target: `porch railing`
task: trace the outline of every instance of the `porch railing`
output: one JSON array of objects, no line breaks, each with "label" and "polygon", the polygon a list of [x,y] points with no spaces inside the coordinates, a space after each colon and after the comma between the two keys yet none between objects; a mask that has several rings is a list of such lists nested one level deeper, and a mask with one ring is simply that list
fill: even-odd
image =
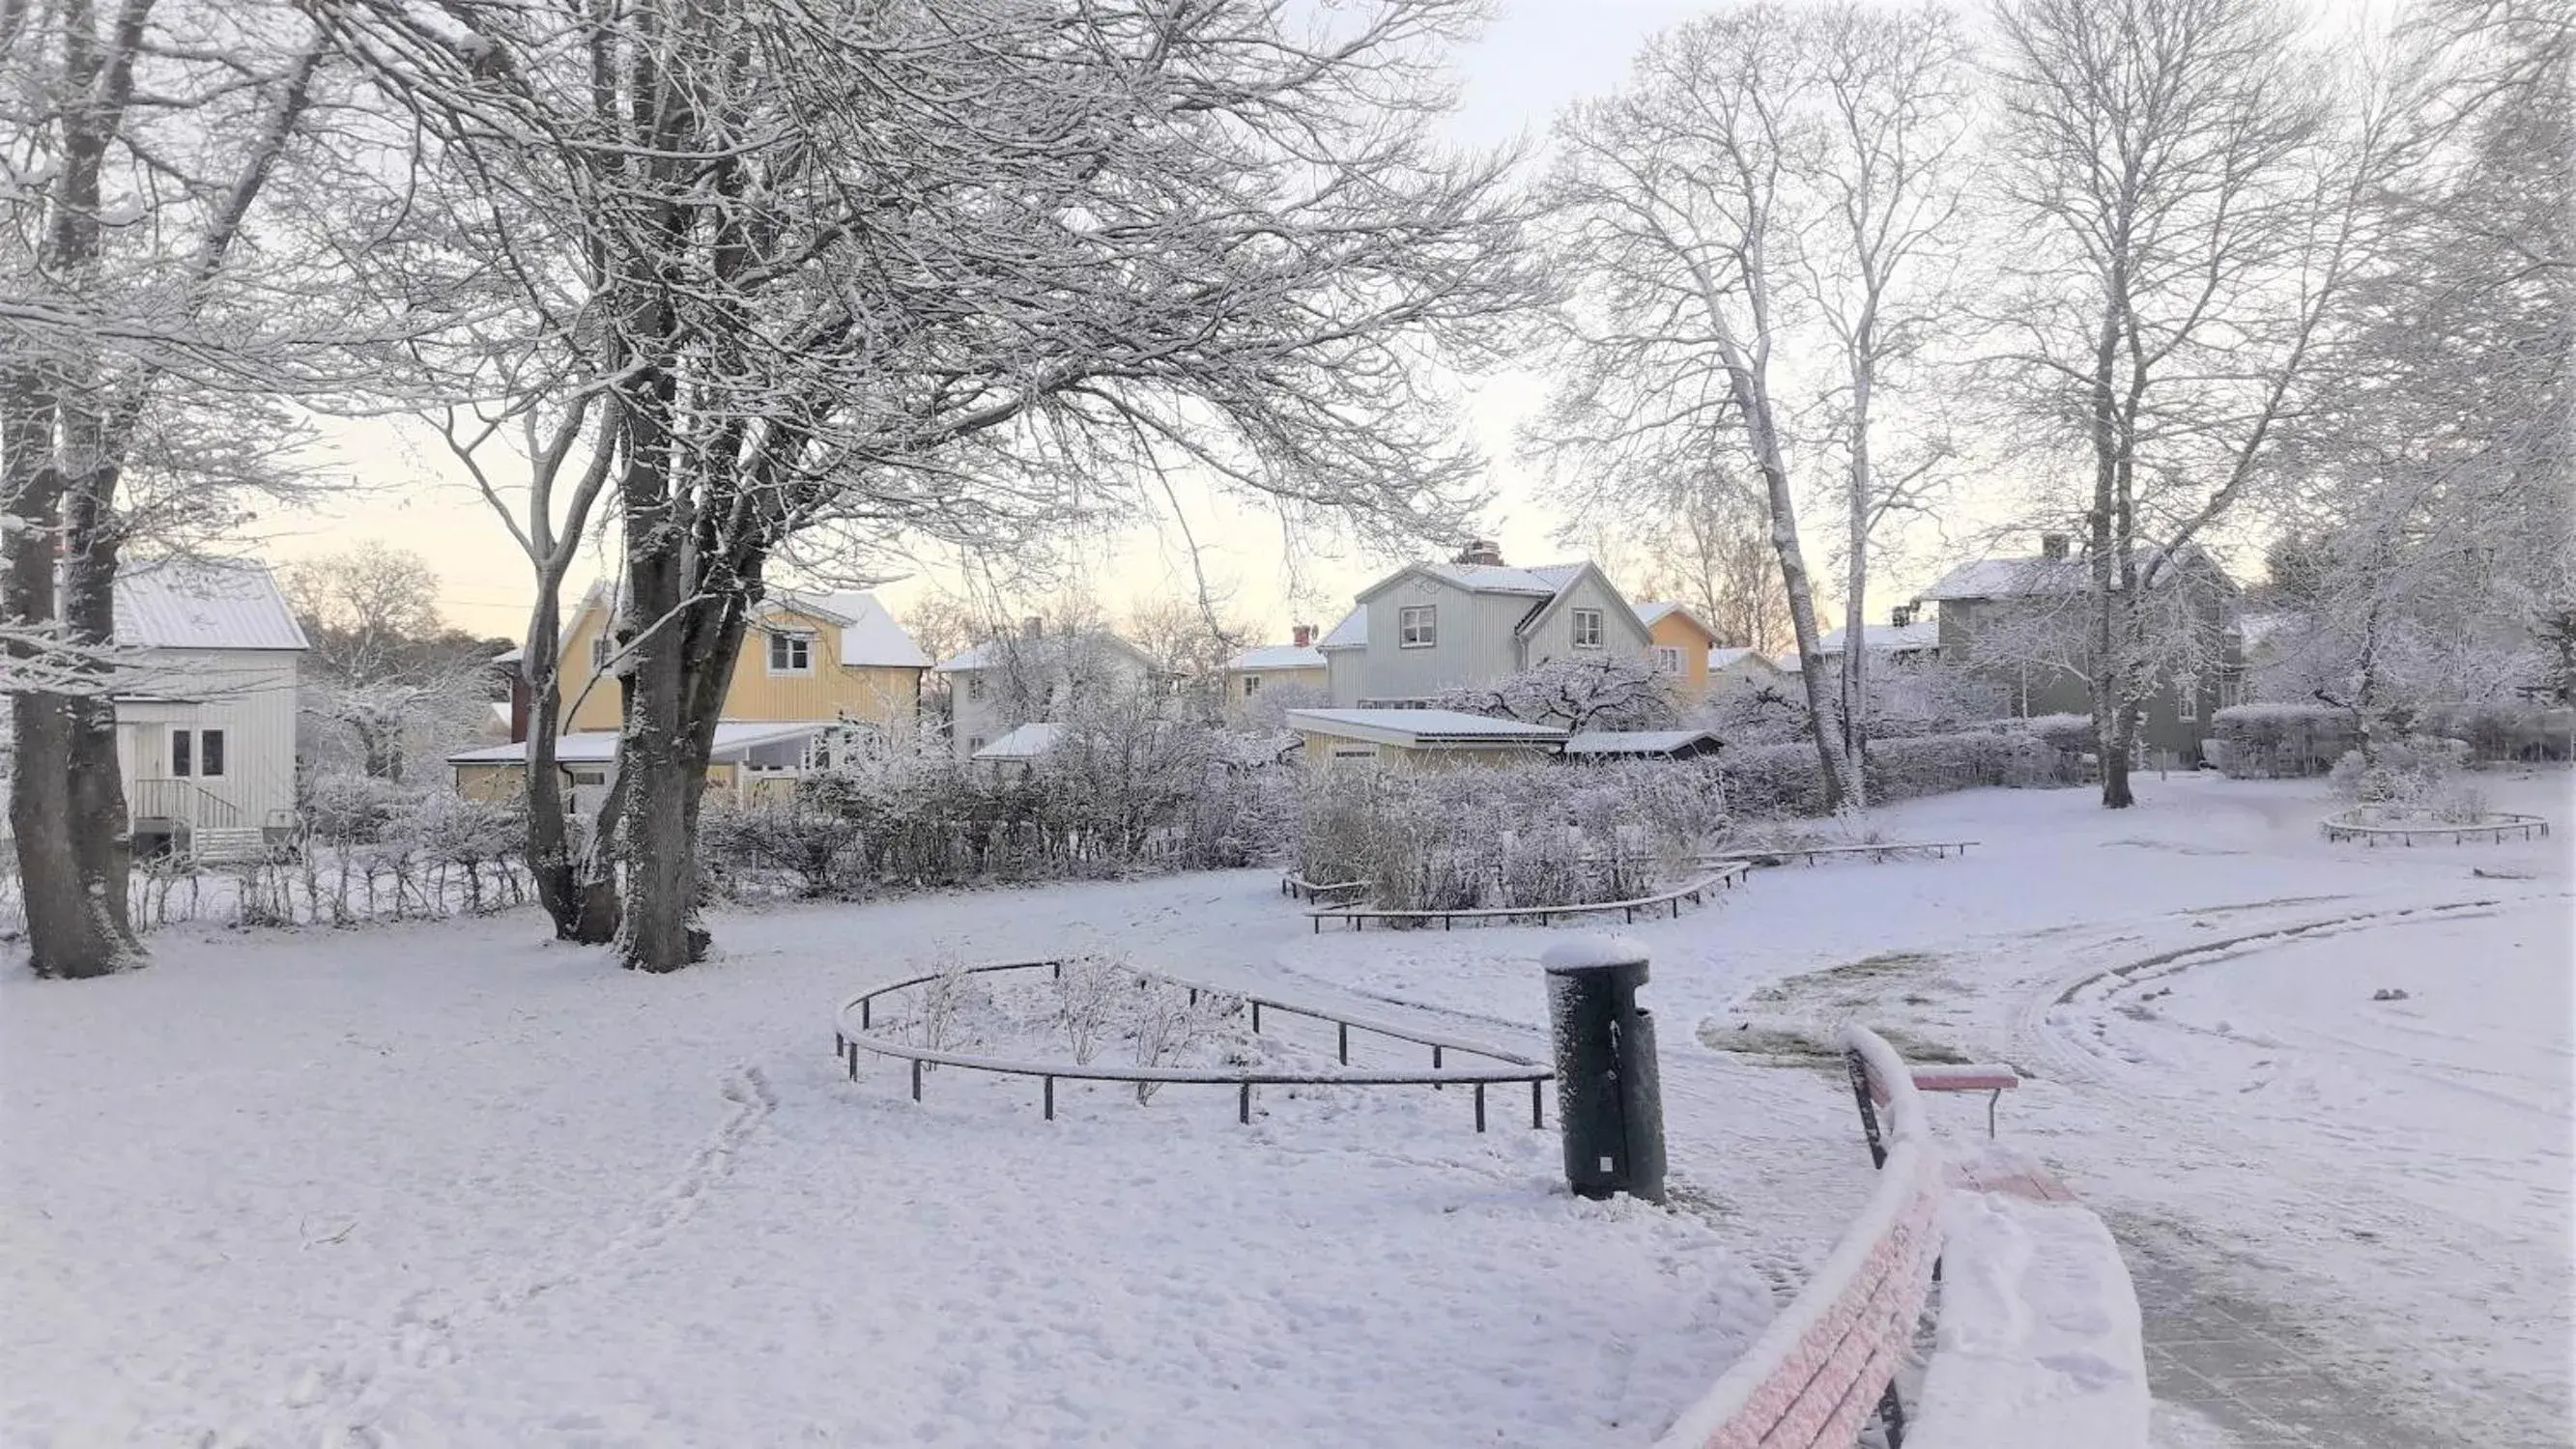
[{"label": "porch railing", "polygon": [[243,822],[239,806],[190,780],[165,778],[129,781],[131,813],[138,818],[154,818],[186,822],[193,826],[218,829],[239,828]]}]

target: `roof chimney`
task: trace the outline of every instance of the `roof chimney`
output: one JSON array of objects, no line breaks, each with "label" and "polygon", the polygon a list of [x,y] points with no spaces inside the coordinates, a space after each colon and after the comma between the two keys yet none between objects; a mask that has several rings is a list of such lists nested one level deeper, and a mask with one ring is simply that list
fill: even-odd
[{"label": "roof chimney", "polygon": [[1459,564],[1468,565],[1502,566],[1504,562],[1497,542],[1490,539],[1477,538],[1468,541],[1453,561]]},{"label": "roof chimney", "polygon": [[1022,622],[1022,634],[1025,639],[1034,640],[1041,638],[1043,633],[1043,619],[1038,616],[1026,616]]},{"label": "roof chimney", "polygon": [[1317,627],[1309,622],[1292,625],[1292,635],[1294,647],[1305,648],[1312,646]]},{"label": "roof chimney", "polygon": [[2051,533],[2041,534],[2041,551],[2043,560],[2051,562],[2062,562],[2068,559],[2070,539],[2066,533]]}]

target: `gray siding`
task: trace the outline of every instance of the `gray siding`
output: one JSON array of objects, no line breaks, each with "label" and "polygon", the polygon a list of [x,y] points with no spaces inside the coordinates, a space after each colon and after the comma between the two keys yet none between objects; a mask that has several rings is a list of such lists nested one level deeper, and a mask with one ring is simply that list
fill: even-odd
[{"label": "gray siding", "polygon": [[[1552,660],[1568,658],[1646,657],[1652,645],[1650,633],[1632,620],[1631,612],[1599,576],[1586,575],[1565,592],[1522,645],[1522,667],[1533,667]],[[1602,611],[1602,647],[1595,649],[1574,647],[1573,612],[1586,608]]]}]

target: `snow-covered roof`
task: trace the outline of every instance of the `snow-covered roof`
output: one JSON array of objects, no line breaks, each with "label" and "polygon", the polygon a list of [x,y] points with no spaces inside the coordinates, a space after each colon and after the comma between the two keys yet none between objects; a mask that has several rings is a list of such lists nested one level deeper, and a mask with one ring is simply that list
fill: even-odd
[{"label": "snow-covered roof", "polygon": [[269,569],[251,562],[187,560],[129,565],[119,571],[114,584],[117,643],[137,647],[209,650],[306,650],[310,645]]},{"label": "snow-covered roof", "polygon": [[[1919,596],[1926,601],[2065,595],[2083,592],[2089,587],[2091,564],[2086,558],[2013,557],[1982,559],[1955,567]],[[2158,549],[2142,550],[2138,556],[2142,579],[2149,588],[2160,585],[2175,574],[2170,559],[2196,560],[2216,571],[2216,564],[2194,545],[2185,545],[2177,556]]]},{"label": "snow-covered roof", "polygon": [[1641,622],[1650,629],[1665,618],[1677,614],[1686,619],[1701,633],[1713,639],[1718,635],[1684,604],[1672,601],[1652,601],[1635,605],[1634,611]]},{"label": "snow-covered roof", "polygon": [[1367,609],[1363,606],[1354,609],[1318,642],[1318,649],[1363,647],[1367,641]]},{"label": "snow-covered roof", "polygon": [[[1863,646],[1868,652],[1892,654],[1937,650],[1940,643],[1938,622],[1928,621],[1905,625],[1873,625],[1864,627]],[[1837,628],[1819,641],[1819,654],[1836,655],[1844,652],[1847,630]]]},{"label": "snow-covered roof", "polygon": [[1053,748],[1064,726],[1049,721],[1020,725],[974,753],[972,759],[980,761],[1023,761],[1038,758]]},{"label": "snow-covered roof", "polygon": [[1803,673],[1803,662],[1801,657],[1794,649],[1774,657],[1771,661],[1774,666],[1785,674],[1795,675]]},{"label": "snow-covered roof", "polygon": [[1471,592],[1515,594],[1552,597],[1573,581],[1587,566],[1579,562],[1525,568],[1505,565],[1446,563],[1428,563],[1413,566]]},{"label": "snow-covered roof", "polygon": [[1566,730],[1442,709],[1356,708],[1352,709],[1296,709],[1285,712],[1285,722],[1291,729],[1411,747],[1431,747],[1494,744],[1553,744],[1566,738]]},{"label": "snow-covered roof", "polygon": [[1702,728],[1642,731],[1585,730],[1573,733],[1564,740],[1563,751],[1567,754],[1628,755],[1671,755],[1706,742],[1714,744],[1719,741],[1714,732]]},{"label": "snow-covered roof", "polygon": [[896,620],[872,594],[862,591],[811,593],[784,590],[772,599],[776,606],[827,618],[840,627],[840,662],[844,667],[928,668],[932,662]]},{"label": "snow-covered roof", "polygon": [[[843,720],[787,722],[765,721],[720,721],[714,731],[711,759],[720,763],[749,749],[797,740],[845,726]],[[561,735],[556,742],[557,759],[560,764],[590,764],[614,761],[621,731],[586,731]],[[523,741],[449,754],[446,759],[449,764],[518,763],[526,759],[527,743]]]},{"label": "snow-covered roof", "polygon": [[1247,672],[1324,669],[1327,662],[1317,646],[1273,645],[1247,649],[1229,661],[1227,667],[1233,671]]},{"label": "snow-covered roof", "polygon": [[1762,666],[1777,669],[1778,665],[1770,658],[1749,647],[1713,648],[1709,653],[1709,667],[1713,670],[1722,670],[1746,661],[1757,661]]}]

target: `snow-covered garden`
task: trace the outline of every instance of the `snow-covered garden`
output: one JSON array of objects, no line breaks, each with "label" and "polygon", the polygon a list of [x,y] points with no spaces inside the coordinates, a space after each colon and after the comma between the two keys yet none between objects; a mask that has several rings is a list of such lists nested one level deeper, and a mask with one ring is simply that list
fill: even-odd
[{"label": "snow-covered garden", "polygon": [[[775,909],[719,920],[720,959],[668,978],[620,971],[609,952],[550,944],[534,913],[330,931],[168,930],[148,971],[71,986],[10,973],[0,988],[0,1044],[14,1087],[0,1113],[2,1424],[19,1444],[1046,1443],[1650,1444],[1816,1265],[1871,1183],[1845,1088],[1806,1051],[1842,1018],[1874,1022],[1916,1055],[2012,1060],[2031,1079],[2002,1106],[2003,1136],[2047,1159],[2117,1228],[2134,1271],[2265,1310],[2303,1334],[2351,1403],[2432,1441],[2545,1442],[2567,1430],[2570,869],[2552,841],[2373,851],[2320,839],[2325,783],[2221,780],[2142,780],[2142,808],[2106,814],[2082,791],[1972,791],[1892,806],[1869,823],[1891,837],[1978,839],[1965,858],[1764,869],[1715,909],[1633,928],[1653,954],[1674,1191],[1671,1208],[1577,1201],[1560,1185],[1556,1141],[1507,1109],[1479,1136],[1461,1094],[1420,1088],[1266,1088],[1247,1128],[1227,1088],[1062,1083],[1052,1123],[1026,1078],[936,1072],[917,1106],[901,1064],[866,1058],[854,1083],[832,1052],[833,1008],[862,986],[959,962],[1090,951],[1179,977],[1538,1053],[1544,1001],[1536,955],[1565,929],[1315,936],[1268,872],[1234,871]],[[2496,806],[2571,819],[2564,773],[2481,777]],[[1329,1028],[1267,1025],[1265,1051],[1331,1061]],[[2268,1444],[2258,1427],[2173,1410],[2192,1443]],[[1982,1102],[1933,1102],[1946,1131],[1982,1131]]]}]

